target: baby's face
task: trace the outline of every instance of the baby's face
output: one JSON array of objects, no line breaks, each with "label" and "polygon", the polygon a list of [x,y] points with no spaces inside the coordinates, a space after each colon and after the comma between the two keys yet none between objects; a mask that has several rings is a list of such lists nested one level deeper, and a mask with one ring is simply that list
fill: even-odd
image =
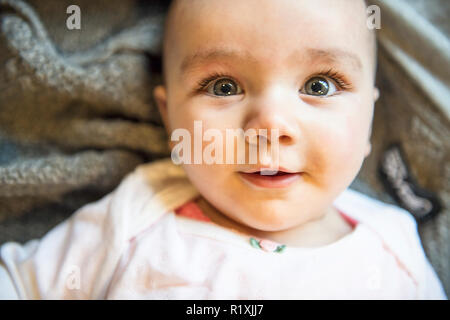
[{"label": "baby's face", "polygon": [[[273,160],[269,157],[254,164],[183,164],[186,173],[203,197],[229,218],[256,229],[270,231],[284,230],[321,217],[340,193],[352,183],[370,149],[370,129],[376,92],[373,82],[372,38],[366,26],[365,8],[363,1],[347,0],[323,0],[319,2],[306,0],[179,0],[172,10],[167,31],[164,60],[166,85],[155,88],[154,95],[169,134],[176,128],[186,128],[194,141],[194,120],[201,120],[203,131],[216,128],[226,137],[225,129],[279,129],[279,166],[289,171],[302,173],[293,182],[283,187],[263,187],[250,182],[244,178],[242,172],[257,169]],[[209,143],[203,142],[204,149]]]}]

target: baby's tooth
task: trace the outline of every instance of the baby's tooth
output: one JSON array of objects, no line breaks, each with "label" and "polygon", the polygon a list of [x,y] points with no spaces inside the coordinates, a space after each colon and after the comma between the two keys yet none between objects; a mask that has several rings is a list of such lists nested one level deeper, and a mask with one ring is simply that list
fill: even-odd
[{"label": "baby's tooth", "polygon": [[277,174],[278,170],[274,169],[263,169],[260,171],[260,175],[273,175]]}]

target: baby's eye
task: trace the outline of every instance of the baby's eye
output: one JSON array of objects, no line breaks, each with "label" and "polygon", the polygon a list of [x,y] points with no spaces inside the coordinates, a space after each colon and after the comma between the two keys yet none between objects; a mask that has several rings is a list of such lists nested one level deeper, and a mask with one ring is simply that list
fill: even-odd
[{"label": "baby's eye", "polygon": [[242,93],[242,91],[239,86],[233,80],[225,78],[222,78],[210,84],[212,85],[207,86],[206,91],[211,94],[213,95],[224,96],[229,96],[238,94]]},{"label": "baby's eye", "polygon": [[323,77],[314,77],[306,82],[304,90],[308,95],[319,96],[326,96],[334,94],[337,90],[336,87],[332,81],[330,81]]}]

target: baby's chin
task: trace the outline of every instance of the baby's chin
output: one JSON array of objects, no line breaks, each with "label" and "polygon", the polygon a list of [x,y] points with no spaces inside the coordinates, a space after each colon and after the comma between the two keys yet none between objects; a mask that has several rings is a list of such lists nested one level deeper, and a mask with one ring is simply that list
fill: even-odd
[{"label": "baby's chin", "polygon": [[257,202],[244,201],[235,201],[232,203],[229,202],[223,207],[222,212],[235,221],[251,228],[262,231],[280,231],[289,229],[305,223],[313,218],[310,216],[310,212],[299,210],[298,204],[292,201],[286,200],[273,201],[267,200],[261,200]]}]

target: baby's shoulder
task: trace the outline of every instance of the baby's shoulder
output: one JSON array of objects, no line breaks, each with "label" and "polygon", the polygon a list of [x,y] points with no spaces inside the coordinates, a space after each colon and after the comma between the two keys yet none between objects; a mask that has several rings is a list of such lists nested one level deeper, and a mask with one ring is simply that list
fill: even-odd
[{"label": "baby's shoulder", "polygon": [[416,221],[410,212],[400,207],[380,200],[353,189],[347,189],[337,200],[335,203],[338,208],[364,226],[366,231],[375,234],[383,244],[387,248],[401,261],[410,266],[418,265],[424,257],[423,250],[417,227]]},{"label": "baby's shoulder", "polygon": [[174,165],[170,158],[165,158],[148,163],[142,164],[135,168],[135,170],[126,176],[115,191],[110,207],[113,212],[112,216],[118,221],[121,227],[124,227],[123,221],[127,221],[128,232],[129,236],[133,237],[151,224],[164,214],[173,210],[198,195],[197,189],[191,184],[182,167]]},{"label": "baby's shoulder", "polygon": [[368,226],[367,230],[372,230],[379,235],[384,247],[389,250],[391,254],[395,255],[396,259],[409,273],[414,278],[419,290],[419,298],[445,299],[446,297],[441,284],[426,255],[418,232],[417,223],[413,215],[408,211],[398,206],[384,202],[352,189],[348,189],[337,199],[336,203],[343,211],[347,211],[351,217]]},{"label": "baby's shoulder", "polygon": [[400,263],[414,275],[416,279],[421,277],[426,259],[421,242],[417,227],[416,221],[410,212],[400,207],[369,196],[353,189],[346,189],[336,202],[336,205],[344,212],[364,226],[366,231],[376,235],[382,244]]}]

